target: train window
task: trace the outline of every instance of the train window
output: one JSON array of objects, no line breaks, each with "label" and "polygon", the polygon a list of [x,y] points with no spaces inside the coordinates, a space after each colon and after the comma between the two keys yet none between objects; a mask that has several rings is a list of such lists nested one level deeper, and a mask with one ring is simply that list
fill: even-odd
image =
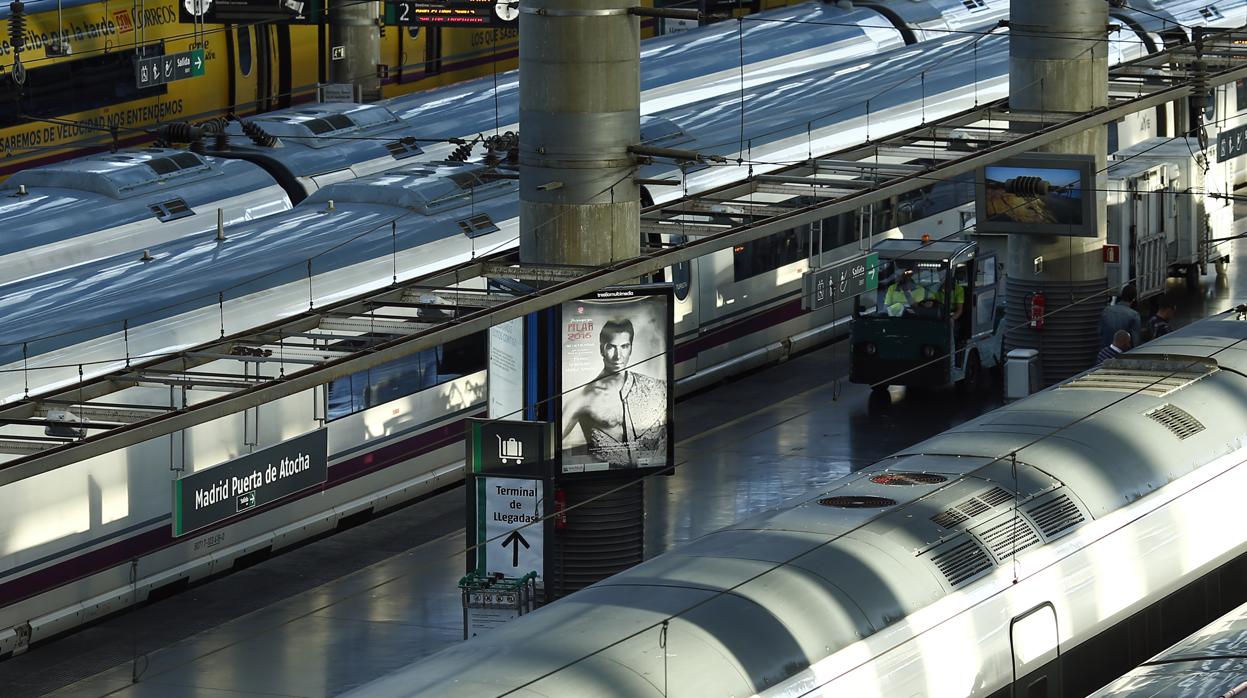
[{"label": "train window", "polygon": [[165,175],[177,172],[180,168],[176,162],[169,158],[153,158],[146,163],[148,167],[152,169],[158,175]]},{"label": "train window", "polygon": [[[7,79],[0,82],[0,127],[17,125],[35,118],[57,117],[119,104],[127,101],[166,94],[166,85],[137,89],[134,70],[135,51],[120,51],[112,53],[91,56],[28,69],[24,86],[19,86]],[[150,47],[143,53],[147,56],[160,55]],[[82,133],[95,136],[99,132],[93,129]]]},{"label": "train window", "polygon": [[1247,110],[1247,80],[1239,80],[1235,82],[1235,92],[1236,102],[1235,107],[1236,111],[1240,111]]},{"label": "train window", "polygon": [[203,166],[205,163],[200,159],[198,155],[191,153],[178,153],[169,157],[182,169],[186,169]]},{"label": "train window", "polygon": [[330,114],[323,118],[336,130],[346,129],[354,126],[354,124],[350,118],[342,114]]},{"label": "train window", "polygon": [[895,201],[895,220],[892,225],[904,225],[974,202],[974,182],[972,172],[952,179],[936,183],[898,196]]},{"label": "train window", "polygon": [[734,280],[739,282],[806,258],[810,254],[809,237],[809,225],[800,227],[745,243],[734,248]]},{"label": "train window", "polygon": [[239,74],[244,77],[249,76],[252,70],[253,58],[251,40],[251,29],[250,24],[236,27],[238,66]]},{"label": "train window", "polygon": [[439,348],[426,350],[334,381],[330,384],[327,417],[332,420],[348,416],[378,405],[416,393],[485,369],[486,365],[485,332],[450,342]]}]

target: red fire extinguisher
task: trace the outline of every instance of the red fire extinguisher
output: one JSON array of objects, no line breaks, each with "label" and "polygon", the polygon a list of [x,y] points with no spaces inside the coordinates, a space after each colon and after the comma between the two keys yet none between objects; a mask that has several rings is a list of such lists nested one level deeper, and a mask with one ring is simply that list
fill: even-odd
[{"label": "red fire extinguisher", "polygon": [[554,531],[562,531],[566,529],[567,523],[566,507],[567,507],[565,490],[556,487],[553,494],[554,504]]},{"label": "red fire extinguisher", "polygon": [[1046,302],[1045,295],[1041,292],[1037,292],[1031,295],[1030,301],[1029,322],[1029,326],[1037,330],[1043,329],[1045,320]]}]

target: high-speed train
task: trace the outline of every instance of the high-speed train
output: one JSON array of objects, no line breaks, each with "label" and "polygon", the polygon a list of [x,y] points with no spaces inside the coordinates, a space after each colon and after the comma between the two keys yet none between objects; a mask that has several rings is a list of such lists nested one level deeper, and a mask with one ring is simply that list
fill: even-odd
[{"label": "high-speed train", "polygon": [[1092,694],[1089,698],[1183,698],[1187,696],[1207,696],[1213,698],[1233,698],[1247,694],[1247,604],[1243,604],[1148,660],[1132,671]]},{"label": "high-speed train", "polygon": [[[0,238],[0,283],[92,259],[205,232],[283,210],[329,184],[425,161],[443,160],[461,148],[450,141],[518,130],[518,77],[513,71],[498,76],[368,104],[317,104],[277,110],[243,120],[204,124],[210,156],[146,149],[96,155],[23,171],[0,187],[0,231],[16,231]],[[844,9],[828,3],[808,3],[757,15],[740,29],[730,22],[644,42],[642,54],[642,113],[657,113],[688,101],[737,92],[743,87],[765,85],[911,43],[991,26],[1007,14],[1007,1],[989,0],[970,8],[955,0],[883,0],[877,9]],[[226,163],[221,160],[241,160],[253,164]]]},{"label": "high-speed train", "polygon": [[1247,319],[1232,311],[1193,324],[1059,384],[891,455],[825,488],[677,548],[473,639],[361,687],[354,695],[382,698],[393,696],[807,696],[1048,697],[1086,695],[1156,651],[1247,599],[1247,544],[1239,502],[1247,477]]},{"label": "high-speed train", "polygon": [[[239,415],[14,483],[0,489],[0,654],[139,600],[154,588],[201,578],[257,551],[274,550],[329,529],[348,516],[394,504],[459,478],[462,418],[483,413],[484,375],[480,342],[433,352]],[[515,182],[478,163],[431,162],[418,154],[389,171],[327,184],[288,211],[228,228],[222,240],[202,235],[0,286],[0,402],[70,382],[123,367],[127,359],[173,351],[370,289],[516,246],[518,220]],[[749,157],[772,163],[860,143],[866,131],[866,110],[842,107],[862,104],[863,85],[882,86],[872,94],[871,128],[889,132],[1002,95],[1007,81],[1007,37],[994,35],[977,41],[978,71],[963,70],[977,36],[953,35],[746,87],[745,142]],[[698,260],[670,273],[686,275],[688,292],[677,299],[677,371],[685,387],[810,346],[834,332],[837,316],[800,311],[800,275],[810,264],[809,231],[791,231]],[[329,430],[330,481],[310,495],[178,540],[170,535],[169,482],[181,472],[198,470],[323,425]],[[648,115],[641,136],[658,144],[732,156],[741,152],[739,93],[723,92],[684,101]],[[869,229],[883,236],[921,222],[924,232],[957,231],[968,196],[953,184],[876,208],[881,220]],[[824,224],[823,263],[858,253],[861,242],[855,215]],[[166,388],[132,387],[114,396],[120,404],[180,407],[186,397]],[[735,167],[712,167],[686,173],[691,192],[742,177]],[[680,170],[659,163],[641,171],[644,177],[682,176]],[[428,93],[448,108],[469,98],[438,93]],[[514,109],[515,92],[499,96],[499,111]],[[1121,42],[1123,50],[1137,50],[1141,42]]]}]

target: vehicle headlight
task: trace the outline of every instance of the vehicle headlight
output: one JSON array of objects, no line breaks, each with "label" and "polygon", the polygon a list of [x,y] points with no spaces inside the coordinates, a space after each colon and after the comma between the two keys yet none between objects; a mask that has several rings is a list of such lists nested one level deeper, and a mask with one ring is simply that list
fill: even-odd
[{"label": "vehicle headlight", "polygon": [[929,345],[924,345],[922,349],[923,357],[928,359],[936,357],[937,350],[935,346]]}]

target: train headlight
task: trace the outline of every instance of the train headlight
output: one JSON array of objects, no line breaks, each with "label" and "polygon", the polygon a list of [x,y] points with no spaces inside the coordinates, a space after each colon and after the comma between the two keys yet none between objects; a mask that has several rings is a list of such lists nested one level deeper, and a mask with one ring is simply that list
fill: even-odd
[{"label": "train headlight", "polygon": [[868,342],[864,344],[864,349],[865,353],[869,356],[874,356],[877,352],[877,346],[872,342]]},{"label": "train headlight", "polygon": [[930,359],[936,357],[937,350],[935,346],[929,345],[924,345],[922,348],[922,353],[924,358]]}]

